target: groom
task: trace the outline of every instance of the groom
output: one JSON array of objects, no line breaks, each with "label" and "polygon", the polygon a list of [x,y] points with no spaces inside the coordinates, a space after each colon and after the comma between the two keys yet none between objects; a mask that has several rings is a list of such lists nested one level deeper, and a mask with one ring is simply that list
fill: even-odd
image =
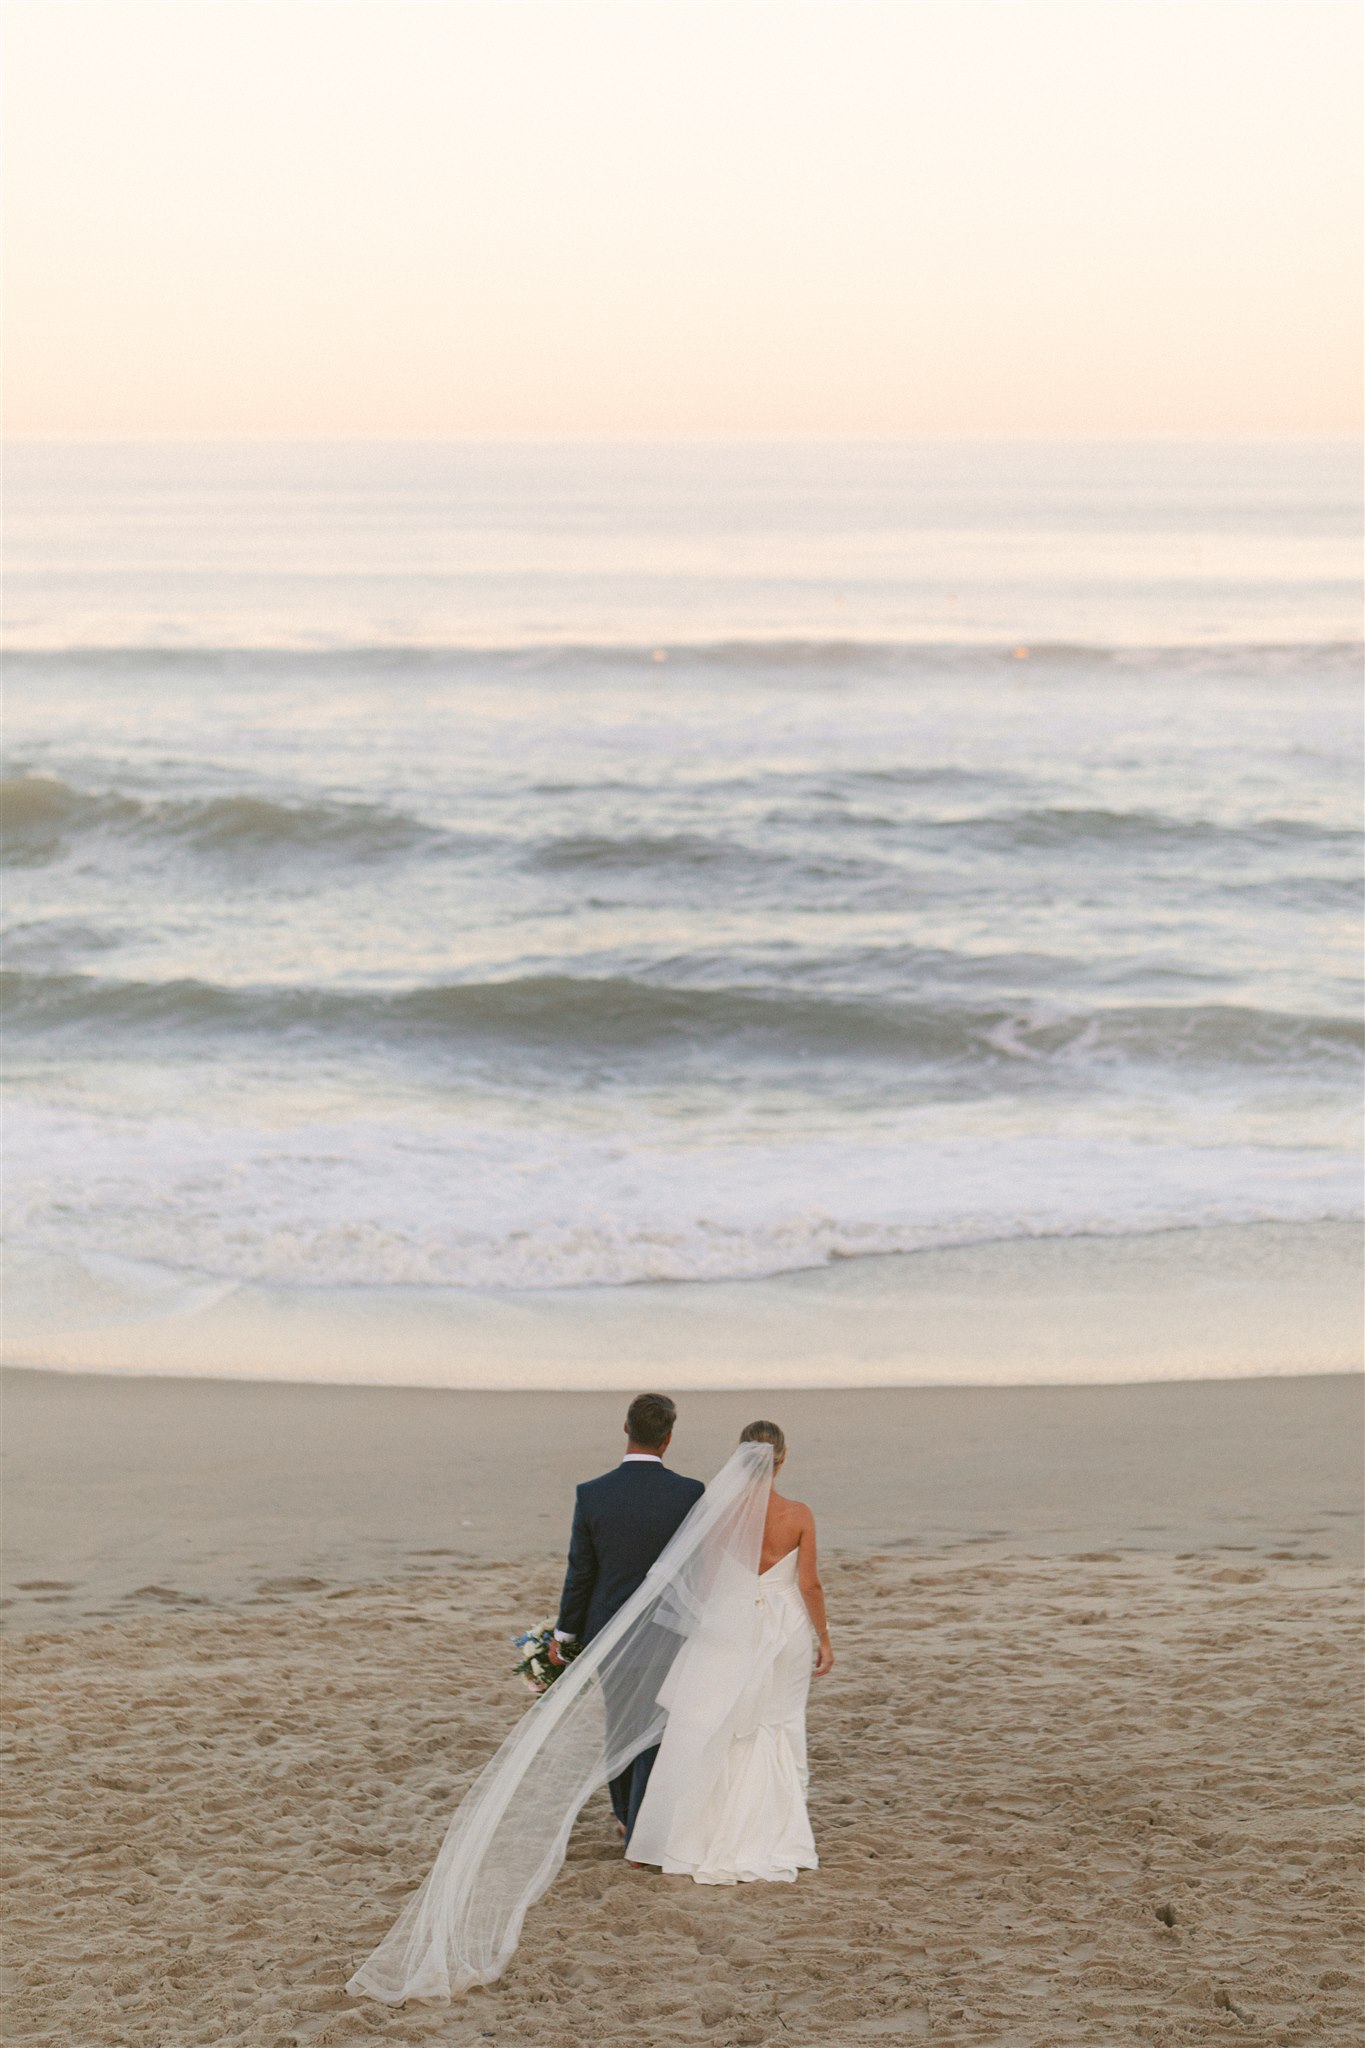
[{"label": "groom", "polygon": [[[555,1642],[590,1641],[643,1582],[650,1569],[704,1491],[703,1482],[670,1472],[663,1464],[676,1417],[676,1406],[669,1397],[649,1393],[636,1396],[626,1413],[626,1456],[613,1471],[577,1487],[568,1563],[555,1635]],[[610,1785],[612,1807],[624,1836],[630,1837],[657,1750],[656,1746],[642,1752]]]}]

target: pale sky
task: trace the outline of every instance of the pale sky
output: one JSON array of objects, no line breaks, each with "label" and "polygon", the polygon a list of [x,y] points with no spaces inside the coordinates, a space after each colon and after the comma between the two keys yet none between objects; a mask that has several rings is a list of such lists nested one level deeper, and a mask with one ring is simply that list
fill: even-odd
[{"label": "pale sky", "polygon": [[662,0],[94,0],[8,0],[6,36],[6,427],[13,436],[1206,436],[1350,434],[1361,425],[1362,11],[1328,0]]}]

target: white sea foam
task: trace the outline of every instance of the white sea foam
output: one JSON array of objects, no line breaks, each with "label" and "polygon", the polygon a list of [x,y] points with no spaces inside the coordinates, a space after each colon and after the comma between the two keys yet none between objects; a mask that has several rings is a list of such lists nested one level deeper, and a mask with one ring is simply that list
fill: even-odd
[{"label": "white sea foam", "polygon": [[8,1231],[25,1275],[10,1318],[174,1316],[214,1287],[539,1290],[744,1279],[966,1242],[1350,1216],[1360,1205],[1353,1122],[1360,1080],[1357,483],[1351,450],[260,451],[234,454],[231,487],[192,450],[26,452],[11,480],[12,584],[5,785]]},{"label": "white sea foam", "polygon": [[14,1113],[8,1138],[11,1243],[37,1251],[147,1260],[200,1275],[271,1285],[536,1289],[753,1278],[859,1257],[1029,1236],[1137,1233],[1186,1225],[1349,1218],[1359,1207],[1358,1179],[1349,1161],[1325,1149],[1179,1145],[1042,1135],[932,1137],[903,1117],[849,1139],[735,1137],[681,1144],[645,1127],[614,1138],[451,1123],[439,1131],[361,1119],[341,1125],[269,1130],[28,1110]]}]

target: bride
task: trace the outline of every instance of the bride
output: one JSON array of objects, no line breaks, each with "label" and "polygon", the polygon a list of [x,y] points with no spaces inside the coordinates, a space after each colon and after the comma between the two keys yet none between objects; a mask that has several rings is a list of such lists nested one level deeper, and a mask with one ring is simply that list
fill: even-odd
[{"label": "bride", "polygon": [[826,1673],[833,1662],[816,1559],[815,1523],[810,1509],[775,1492],[772,1481],[787,1452],[780,1428],[762,1421],[750,1427],[635,1592],[520,1720],[458,1807],[429,1876],[346,1989],[396,2005],[410,1998],[446,1999],[500,1976],[515,1950],[527,1910],[546,1892],[563,1861],[576,1816],[588,1797],[655,1744],[659,1752],[627,1847],[630,1861],[711,1884],[767,1879],[787,1882],[818,1863],[806,1809],[805,1706],[812,1671]]},{"label": "bride", "polygon": [[[785,1498],[769,1487],[756,1586],[735,1589],[754,1609],[747,1632],[713,1614],[681,1650],[659,1694],[669,1720],[627,1848],[630,1861],[717,1885],[752,1880],[795,1881],[798,1870],[819,1864],[807,1816],[806,1703],[812,1671],[812,1633],[816,1639],[814,1670],[820,1676],[832,1669],[833,1657],[817,1565],[814,1515],[806,1505]],[[771,1446],[773,1480],[786,1460],[785,1437],[776,1423],[757,1422],[744,1429],[740,1441]],[[747,1669],[725,1675],[724,1655],[717,1655],[717,1635],[747,1643]]]}]

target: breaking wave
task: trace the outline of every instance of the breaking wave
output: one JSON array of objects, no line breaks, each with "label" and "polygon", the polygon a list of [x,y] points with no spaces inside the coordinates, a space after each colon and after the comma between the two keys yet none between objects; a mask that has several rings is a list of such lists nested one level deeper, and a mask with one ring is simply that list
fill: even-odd
[{"label": "breaking wave", "polygon": [[596,978],[551,975],[414,987],[390,993],[313,988],[232,988],[194,980],[141,981],[7,969],[0,976],[0,998],[12,1027],[219,1033],[300,1034],[399,1043],[415,1039],[456,1047],[546,1050],[569,1056],[665,1053],[691,1047],[723,1047],[797,1060],[814,1056],[992,1068],[1131,1061],[1165,1066],[1343,1068],[1365,1045],[1365,1026],[1353,1018],[1275,1012],[1232,1004],[1118,1004],[1081,1010],[1045,1004],[919,1002],[732,987],[687,987],[617,976]]}]

